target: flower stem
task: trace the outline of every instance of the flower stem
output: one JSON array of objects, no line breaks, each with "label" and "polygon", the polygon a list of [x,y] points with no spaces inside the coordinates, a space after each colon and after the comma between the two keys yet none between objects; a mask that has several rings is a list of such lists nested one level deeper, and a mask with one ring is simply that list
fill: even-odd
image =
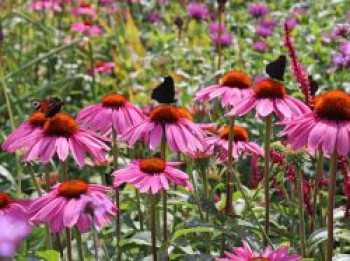
[{"label": "flower stem", "polygon": [[224,11],[223,5],[219,3],[218,6],[218,28],[219,26],[218,33],[218,44],[217,48],[218,54],[218,68],[216,69],[220,70],[221,69],[222,57],[222,45],[221,40],[222,32],[221,28],[222,24],[222,20]]},{"label": "flower stem", "polygon": [[96,102],[97,99],[97,94],[96,83],[96,79],[94,69],[94,55],[93,46],[90,39],[88,44],[89,52],[90,63],[92,79],[92,91],[93,97]]},{"label": "flower stem", "polygon": [[150,208],[151,226],[151,233],[152,247],[153,261],[157,261],[157,254],[156,235],[156,210],[155,206],[156,202],[156,197],[149,192]]},{"label": "flower stem", "polygon": [[[93,214],[91,215],[92,221],[92,223],[91,228],[93,232],[93,239],[94,255],[94,260],[97,261],[99,260],[98,251],[98,236],[94,223],[95,225],[95,218]],[[118,248],[118,258],[120,258],[119,251],[120,253],[120,248]]]},{"label": "flower stem", "polygon": [[[71,232],[69,228],[66,228],[66,237],[67,255],[67,259],[68,261],[72,261],[72,254],[71,237]],[[67,162],[65,161],[61,161],[61,168],[63,181],[67,181],[68,179]]]},{"label": "flower stem", "polygon": [[[270,179],[269,174],[270,154],[270,146],[272,130],[272,114],[271,114],[266,117],[265,121],[266,125],[265,138],[265,152],[264,173],[264,178],[265,184],[264,182],[265,196],[265,234],[269,236],[270,208],[269,187],[269,183]],[[267,246],[267,238],[264,238],[264,245]]]},{"label": "flower stem", "polygon": [[227,196],[225,210],[226,214],[230,214],[233,210],[232,197],[233,190],[232,192],[232,186],[231,181],[232,183],[233,167],[233,159],[232,155],[234,139],[234,129],[235,121],[234,117],[230,117],[229,129],[229,135],[228,154],[228,165],[227,172],[226,191],[226,198]]},{"label": "flower stem", "polygon": [[[121,239],[121,211],[119,207],[120,205],[120,195],[119,188],[117,187],[115,188],[116,202],[116,206],[119,211],[116,222],[116,235],[118,250],[118,260],[121,260],[120,241]],[[112,129],[112,146],[113,160],[113,164],[114,170],[117,170],[119,166],[118,162],[119,154],[119,153],[116,130]]]},{"label": "flower stem", "polygon": [[77,228],[75,229],[77,242],[78,253],[79,261],[84,261],[84,254],[82,241],[80,232]]},{"label": "flower stem", "polygon": [[71,237],[71,230],[68,228],[66,228],[66,239],[67,243],[66,241],[67,251],[67,261],[72,261],[72,252]]},{"label": "flower stem", "polygon": [[[164,190],[162,191],[163,199],[163,239],[165,243],[167,240],[168,235],[167,234],[167,194],[166,190]],[[163,125],[163,133],[161,141],[161,158],[164,160],[166,160],[166,139],[165,128]]]},{"label": "flower stem", "polygon": [[337,160],[337,151],[335,150],[332,155],[330,161],[330,174],[329,179],[328,210],[328,225],[327,223],[328,230],[328,234],[327,255],[327,261],[331,261],[332,259],[333,254],[334,238],[334,228],[333,211],[335,198],[336,188],[336,182]]},{"label": "flower stem", "polygon": [[138,189],[135,189],[137,204],[137,206],[139,214],[140,229],[141,231],[144,230],[144,222],[143,213],[141,207],[140,193],[139,193]]},{"label": "flower stem", "polygon": [[317,217],[317,206],[320,182],[321,179],[323,175],[323,151],[321,150],[320,149],[318,155],[317,159],[316,176],[314,193],[313,198],[313,211],[311,221],[311,231],[312,233],[315,229],[315,224]]},{"label": "flower stem", "polygon": [[296,177],[297,179],[298,197],[299,209],[299,220],[300,224],[299,228],[301,247],[301,255],[302,257],[306,257],[306,246],[305,229],[304,210],[304,206],[303,187],[303,179],[300,166],[298,166],[297,169]]}]

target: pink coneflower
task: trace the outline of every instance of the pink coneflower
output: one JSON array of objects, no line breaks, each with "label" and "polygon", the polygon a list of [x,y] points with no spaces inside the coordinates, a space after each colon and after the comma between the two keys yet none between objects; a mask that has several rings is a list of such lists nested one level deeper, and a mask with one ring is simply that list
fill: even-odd
[{"label": "pink coneflower", "polygon": [[255,3],[251,5],[249,9],[249,14],[253,16],[254,17],[260,17],[269,13],[269,9],[265,4],[261,3]]},{"label": "pink coneflower", "polygon": [[101,140],[107,140],[102,136],[89,130],[85,130],[79,127],[73,118],[66,114],[58,113],[53,117],[47,119],[41,132],[35,132],[19,139],[11,144],[8,149],[11,152],[26,147],[28,151],[24,161],[30,161],[38,159],[45,164],[49,162],[56,153],[60,161],[66,161],[70,151],[74,159],[79,166],[84,166],[85,152],[87,152],[96,162],[101,163],[105,161],[105,151],[109,151],[109,147]]},{"label": "pink coneflower", "polygon": [[247,242],[243,240],[243,247],[236,247],[232,249],[233,253],[225,251],[226,258],[217,258],[216,261],[300,261],[301,257],[298,255],[288,255],[289,247],[283,247],[276,250],[272,250],[268,246],[263,253],[260,253],[252,250]]},{"label": "pink coneflower", "polygon": [[224,75],[221,79],[219,84],[209,86],[205,88],[198,91],[194,99],[195,102],[202,101],[200,102],[211,100],[217,97],[221,97],[221,103],[223,107],[231,106],[235,106],[239,101],[248,97],[253,93],[251,86],[252,82],[249,76],[243,72],[237,71],[230,71]]},{"label": "pink coneflower", "polygon": [[85,2],[81,2],[78,7],[77,7],[72,10],[72,14],[76,16],[82,16],[80,15],[95,17],[93,18],[97,17],[97,12],[93,8],[90,3]]},{"label": "pink coneflower", "polygon": [[113,128],[119,135],[124,133],[133,126],[141,122],[144,118],[142,112],[135,106],[132,103],[128,102],[124,96],[116,94],[110,94],[105,96],[101,99],[101,103],[91,105],[86,107],[79,112],[77,117],[77,121],[82,122],[84,127],[90,127],[94,130],[98,131],[99,130],[103,133],[105,133]]},{"label": "pink coneflower", "polygon": [[269,47],[268,43],[263,41],[257,41],[253,43],[253,49],[259,52],[262,52],[263,53],[268,51]]},{"label": "pink coneflower", "polygon": [[51,191],[43,196],[35,200],[30,207],[31,221],[36,224],[43,223],[49,223],[52,233],[59,233],[65,228],[71,228],[76,225],[80,232],[86,232],[89,230],[92,223],[97,229],[101,229],[104,225],[109,223],[117,211],[115,205],[105,193],[113,191],[110,188],[95,184],[89,184],[81,180],[68,180],[53,187]]},{"label": "pink coneflower", "polygon": [[202,20],[207,18],[209,14],[209,12],[208,8],[204,5],[200,3],[193,2],[187,6],[187,13],[190,17],[195,19],[198,20]]},{"label": "pink coneflower", "polygon": [[188,118],[189,113],[184,113],[184,110],[179,110],[177,107],[169,105],[159,105],[151,111],[150,116],[146,118],[138,124],[133,127],[121,136],[121,140],[126,141],[131,147],[135,144],[137,140],[143,138],[153,151],[155,150],[160,143],[163,134],[165,135],[168,147],[174,152],[181,152],[185,153],[189,151],[203,151],[205,144],[204,140],[205,136],[202,130]]},{"label": "pink coneflower", "polygon": [[14,256],[22,241],[31,231],[31,228],[27,220],[22,219],[15,216],[0,216],[0,260],[12,260],[11,258]]},{"label": "pink coneflower", "polygon": [[216,47],[217,45],[218,47],[219,43],[220,41],[222,47],[227,47],[233,44],[233,39],[232,35],[226,32],[222,32],[219,39],[219,34],[217,33],[215,33],[211,35],[211,39]]},{"label": "pink coneflower", "polygon": [[61,1],[55,0],[35,0],[29,4],[29,8],[36,11],[52,10],[57,12],[61,12],[62,10],[61,6]]},{"label": "pink coneflower", "polygon": [[[7,138],[2,145],[2,149],[5,151],[10,152],[14,152],[10,150],[10,148],[13,143],[17,142],[19,138],[20,139],[26,136],[28,136],[35,133],[40,133],[46,121],[46,118],[44,113],[38,112],[36,112],[31,115],[30,116],[28,120],[22,124],[11,133]],[[32,140],[28,140],[28,145],[32,144]]]},{"label": "pink coneflower", "polygon": [[162,190],[169,190],[169,181],[179,186],[183,186],[192,191],[192,186],[190,182],[187,174],[173,167],[182,164],[179,162],[167,162],[162,159],[156,158],[152,158],[150,159],[134,160],[128,165],[123,169],[118,170],[113,173],[114,177],[113,185],[117,187],[124,183],[132,184],[134,186],[139,189],[141,193],[151,192],[152,194],[156,194]]},{"label": "pink coneflower", "polygon": [[113,62],[96,61],[94,65],[94,73],[96,74],[100,73],[111,74],[113,73],[113,69],[115,68],[116,64]]},{"label": "pink coneflower", "polygon": [[76,22],[72,24],[70,29],[75,32],[86,35],[86,36],[90,37],[100,35],[102,35],[103,31],[101,27],[97,25],[94,25],[92,21],[90,20],[86,20],[83,22]]},{"label": "pink coneflower", "polygon": [[[234,144],[232,150],[232,157],[236,159],[243,154],[252,154],[260,156],[264,155],[263,149],[257,144],[255,142],[249,141],[249,136],[247,130],[243,127],[236,124],[234,127]],[[230,126],[225,126],[219,130],[218,137],[211,137],[207,138],[207,143],[218,148],[222,151],[220,159],[224,161],[227,159],[227,155],[229,147],[229,138]]]},{"label": "pink coneflower", "polygon": [[19,219],[28,220],[29,216],[27,207],[28,208],[30,204],[30,200],[18,200],[12,199],[12,197],[8,194],[4,192],[0,192],[0,218],[1,220],[4,216],[8,216]]},{"label": "pink coneflower", "polygon": [[254,87],[254,91],[251,95],[240,102],[231,110],[231,112],[227,113],[226,116],[241,116],[246,114],[254,108],[256,109],[256,118],[260,119],[265,117],[273,113],[276,113],[277,117],[281,119],[288,119],[311,111],[304,103],[288,95],[287,95],[285,86],[281,82],[274,80],[270,78],[266,78],[257,82]]},{"label": "pink coneflower", "polygon": [[310,112],[285,123],[286,127],[281,134],[284,135],[288,135],[288,142],[291,143],[293,149],[297,149],[307,145],[309,149],[313,150],[322,149],[325,155],[329,156],[336,150],[339,156],[347,156],[350,150],[350,95],[340,90],[333,90],[325,93],[315,98],[315,102],[314,111]]}]

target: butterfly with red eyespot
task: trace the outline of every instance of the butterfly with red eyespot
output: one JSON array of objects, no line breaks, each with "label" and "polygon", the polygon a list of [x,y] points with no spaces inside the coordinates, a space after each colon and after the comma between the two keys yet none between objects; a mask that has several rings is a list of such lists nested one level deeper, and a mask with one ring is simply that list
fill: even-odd
[{"label": "butterfly with red eyespot", "polygon": [[36,99],[31,102],[31,103],[34,108],[39,111],[45,114],[46,117],[53,117],[56,113],[60,112],[61,109],[64,103],[62,100],[56,97],[52,97],[54,98],[44,99],[40,99],[42,100]]}]

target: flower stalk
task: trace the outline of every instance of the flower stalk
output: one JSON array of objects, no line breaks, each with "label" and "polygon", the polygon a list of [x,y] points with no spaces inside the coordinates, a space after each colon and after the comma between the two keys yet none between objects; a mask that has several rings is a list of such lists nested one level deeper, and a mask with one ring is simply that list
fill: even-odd
[{"label": "flower stalk", "polygon": [[[272,130],[272,114],[271,114],[266,117],[265,122],[266,127],[265,136],[265,149],[264,154],[265,158],[264,167],[264,179],[265,201],[265,234],[269,236],[270,208],[269,188],[270,174],[269,176],[270,168],[269,170],[270,162],[270,146]],[[264,245],[267,246],[267,238],[264,238]]]},{"label": "flower stalk", "polygon": [[337,162],[337,158],[338,158],[336,149],[334,151],[330,160],[330,171],[329,182],[328,203],[328,222],[327,227],[328,233],[328,237],[327,252],[326,261],[332,261],[334,242],[334,220],[333,213],[335,197],[336,189],[336,180]]}]

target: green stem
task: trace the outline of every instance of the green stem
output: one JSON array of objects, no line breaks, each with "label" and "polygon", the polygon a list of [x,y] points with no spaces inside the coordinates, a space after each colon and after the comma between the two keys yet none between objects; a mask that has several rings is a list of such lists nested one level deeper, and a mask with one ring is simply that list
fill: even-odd
[{"label": "green stem", "polygon": [[232,193],[233,193],[232,189],[232,185],[233,165],[233,159],[232,155],[234,140],[234,129],[235,121],[234,117],[230,117],[229,130],[229,138],[228,143],[229,141],[228,148],[228,164],[227,171],[226,192],[226,198],[227,196],[225,210],[226,214],[231,214],[233,210],[232,197]]},{"label": "green stem", "polygon": [[[269,178],[270,150],[270,146],[272,130],[272,114],[271,114],[266,117],[265,121],[266,125],[265,140],[265,154],[264,171],[264,175],[265,203],[265,234],[269,236],[270,216],[270,207],[269,188],[269,184],[270,178]],[[267,240],[265,237],[264,241],[264,245],[267,246]]]},{"label": "green stem", "polygon": [[222,33],[221,29],[222,23],[223,12],[220,2],[218,5],[218,27],[219,25],[218,34],[218,44],[217,48],[218,54],[218,70],[222,69],[221,68],[222,58],[222,48],[221,37]]},{"label": "green stem", "polygon": [[4,79],[3,77],[2,79],[2,71],[1,74],[1,80],[0,80],[3,87],[3,91],[5,99],[6,105],[8,112],[10,120],[11,128],[13,131],[15,128],[15,124],[12,109],[9,97],[8,90],[6,83]]},{"label": "green stem", "polygon": [[[120,242],[121,240],[121,211],[119,207],[120,207],[120,192],[118,187],[115,188],[116,202],[116,206],[119,211],[116,222],[116,235],[118,250],[118,260],[121,260]],[[117,170],[119,166],[118,161],[119,155],[119,151],[117,139],[117,135],[116,131],[112,128],[112,146],[113,160],[113,164],[114,170]]]},{"label": "green stem", "polygon": [[140,230],[144,230],[144,222],[143,213],[141,207],[140,193],[139,193],[138,189],[135,189],[137,203],[138,213],[139,211],[140,226]]},{"label": "green stem", "polygon": [[323,173],[323,151],[321,150],[320,149],[318,155],[317,159],[316,176],[314,193],[313,198],[313,211],[311,221],[311,231],[312,233],[315,229],[315,224],[317,217],[317,205],[319,193],[320,180],[322,179]]},{"label": "green stem", "polygon": [[153,261],[157,261],[157,254],[156,235],[156,207],[155,209],[156,200],[155,195],[152,195],[150,191],[149,194],[149,199],[151,203],[150,209],[151,225],[151,233],[152,247]]},{"label": "green stem", "polygon": [[79,261],[84,261],[84,255],[83,246],[82,242],[81,235],[80,231],[77,228],[75,229],[77,242],[78,253]]},{"label": "green stem", "polygon": [[72,252],[71,237],[71,230],[68,228],[66,228],[66,239],[67,243],[66,241],[67,253],[67,261],[71,261],[73,260],[72,257]]},{"label": "green stem", "polygon": [[62,177],[63,181],[68,181],[68,176],[67,163],[66,161],[62,161],[61,163],[61,167]]},{"label": "green stem", "polygon": [[[164,190],[162,191],[163,201],[163,206],[162,204],[163,210],[163,238],[164,242],[166,242],[168,237],[167,226],[168,226],[167,221],[167,194],[166,190]],[[165,128],[163,125],[163,133],[161,141],[161,149],[160,154],[161,152],[161,158],[166,161],[166,139]]]},{"label": "green stem", "polygon": [[296,175],[297,181],[298,194],[299,214],[299,220],[300,224],[299,229],[301,245],[301,255],[302,257],[306,257],[306,246],[305,229],[304,210],[304,206],[303,187],[303,180],[301,172],[301,167],[298,166]]},{"label": "green stem", "polygon": [[[91,228],[93,232],[93,239],[94,255],[94,260],[97,261],[99,260],[98,251],[98,241],[99,241],[97,232],[94,223],[95,225],[95,218],[93,214],[91,216],[92,220],[92,224]],[[118,258],[120,258],[119,252],[120,254],[120,249],[118,246]]]},{"label": "green stem", "polygon": [[45,190],[48,192],[50,189],[50,168],[49,164],[45,164],[44,167],[45,174],[44,172],[45,178]]},{"label": "green stem", "polygon": [[206,173],[206,169],[205,166],[200,166],[200,168],[199,169],[203,184],[204,196],[204,198],[208,200],[209,198],[208,182]]},{"label": "green stem", "polygon": [[335,150],[332,155],[330,161],[330,169],[329,182],[328,203],[328,225],[327,223],[328,230],[328,234],[327,255],[327,261],[332,261],[334,242],[334,226],[333,213],[335,197],[336,189],[336,182],[337,160],[337,151]]},{"label": "green stem", "polygon": [[89,50],[89,55],[91,71],[92,79],[92,91],[93,97],[96,102],[97,99],[97,94],[96,83],[96,79],[94,69],[94,55],[93,46],[90,39],[88,44]]}]

